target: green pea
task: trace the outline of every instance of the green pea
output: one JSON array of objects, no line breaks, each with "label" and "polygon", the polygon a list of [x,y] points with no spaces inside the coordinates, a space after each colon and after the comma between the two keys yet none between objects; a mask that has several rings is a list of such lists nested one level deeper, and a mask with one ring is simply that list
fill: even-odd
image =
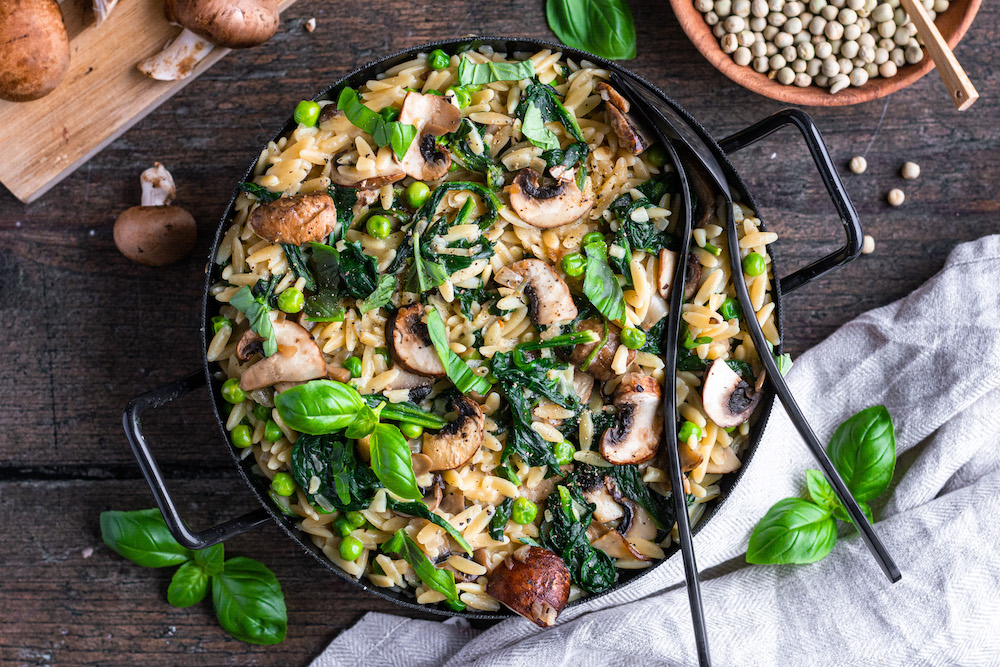
[{"label": "green pea", "polygon": [[447,68],[450,64],[450,56],[440,49],[434,49],[429,53],[427,60],[429,66],[435,70],[439,70]]},{"label": "green pea", "polygon": [[280,439],[284,434],[274,420],[268,419],[265,425],[264,435],[264,439],[273,443]]},{"label": "green pea", "polygon": [[222,328],[227,327],[232,328],[232,322],[227,318],[220,316],[216,316],[211,319],[213,334],[217,334]]},{"label": "green pea", "polygon": [[620,336],[622,343],[629,349],[636,350],[642,348],[646,342],[646,334],[640,329],[632,327],[627,328],[622,330]]},{"label": "green pea", "polygon": [[464,86],[451,86],[445,91],[452,93],[459,108],[466,108],[471,102],[471,94]]},{"label": "green pea", "polygon": [[423,433],[423,427],[417,424],[409,423],[399,423],[399,428],[403,435],[408,439],[419,438]]},{"label": "green pea", "polygon": [[393,106],[385,107],[378,112],[385,122],[392,122],[397,120],[400,114],[400,109]]},{"label": "green pea", "polygon": [[240,403],[245,400],[245,392],[241,389],[239,379],[235,378],[229,378],[223,384],[221,390],[222,397],[229,403],[234,405]]},{"label": "green pea", "polygon": [[343,367],[350,372],[352,378],[357,378],[361,376],[361,360],[356,357],[350,357],[343,362]]},{"label": "green pea", "polygon": [[585,272],[586,262],[586,258],[580,253],[572,253],[562,257],[562,267],[567,276],[574,277],[579,277]]},{"label": "green pea", "polygon": [[668,154],[664,147],[658,144],[657,144],[646,151],[646,157],[649,162],[658,168],[662,168],[667,162],[668,158]]},{"label": "green pea", "polygon": [[249,425],[241,424],[235,427],[231,432],[231,437],[234,445],[238,448],[242,449],[252,445],[252,437]]},{"label": "green pea", "polygon": [[595,231],[594,232],[590,232],[584,235],[581,242],[584,247],[591,244],[598,242],[603,243],[605,242],[604,235],[599,232]]},{"label": "green pea", "polygon": [[257,420],[262,421],[268,418],[271,413],[271,409],[262,405],[258,404],[253,407],[253,415]]},{"label": "green pea", "polygon": [[350,535],[354,528],[349,522],[346,517],[342,515],[336,519],[333,524],[334,531],[341,537],[345,538]]},{"label": "green pea", "polygon": [[346,561],[355,561],[361,556],[364,550],[362,542],[358,539],[352,536],[347,536],[342,541],[339,548],[340,556]]},{"label": "green pea", "polygon": [[406,188],[406,198],[411,208],[418,208],[426,202],[430,196],[430,189],[424,182],[416,181]]},{"label": "green pea", "polygon": [[377,239],[385,239],[391,234],[391,222],[388,217],[381,215],[373,215],[366,221],[366,229],[369,235]]},{"label": "green pea", "polygon": [[286,497],[292,496],[295,492],[295,484],[293,478],[288,473],[282,472],[277,472],[271,482],[271,489],[278,495]]},{"label": "green pea", "polygon": [[558,443],[554,443],[552,448],[553,454],[560,465],[566,465],[573,462],[576,449],[572,443],[566,440],[564,440]]},{"label": "green pea", "polygon": [[523,497],[518,497],[513,504],[511,514],[511,519],[518,524],[529,524],[536,518],[538,509],[536,504],[528,499]]},{"label": "green pea", "polygon": [[685,421],[680,430],[678,436],[681,441],[688,442],[692,436],[694,436],[699,439],[702,437],[703,433],[702,429],[696,424],[690,421]]},{"label": "green pea", "polygon": [[736,318],[738,319],[742,313],[739,302],[735,299],[731,298],[727,298],[721,305],[719,309],[720,313],[727,321]]},{"label": "green pea", "polygon": [[306,100],[299,102],[294,112],[294,118],[295,122],[309,127],[315,126],[320,114],[321,109],[317,102]]},{"label": "green pea", "polygon": [[347,523],[354,528],[359,528],[366,523],[366,519],[362,513],[358,511],[348,511],[345,515]]},{"label": "green pea", "polygon": [[292,314],[300,312],[304,305],[304,296],[301,290],[292,287],[286,289],[279,294],[277,298],[277,304],[279,309],[285,313]]},{"label": "green pea", "polygon": [[742,264],[744,272],[748,275],[754,277],[762,275],[766,270],[766,263],[764,257],[757,253],[749,253],[744,259]]}]

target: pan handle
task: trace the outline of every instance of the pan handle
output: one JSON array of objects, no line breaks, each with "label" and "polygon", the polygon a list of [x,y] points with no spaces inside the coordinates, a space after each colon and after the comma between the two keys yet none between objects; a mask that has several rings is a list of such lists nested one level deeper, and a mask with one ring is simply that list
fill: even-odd
[{"label": "pan handle", "polygon": [[721,140],[720,145],[727,154],[735,152],[752,144],[788,125],[794,125],[802,135],[824,184],[836,208],[847,237],[846,244],[835,251],[780,280],[781,292],[787,294],[817,279],[832,270],[857,258],[860,254],[863,242],[863,230],[857,213],[846,191],[820,132],[811,117],[798,108],[789,108],[778,112],[752,125]]},{"label": "pan handle", "polygon": [[206,381],[202,370],[154,389],[130,401],[123,411],[123,425],[126,436],[170,532],[179,543],[190,549],[204,549],[247,531],[267,521],[270,515],[262,508],[200,532],[191,531],[180,515],[160,469],[145,439],[141,424],[141,416],[147,410],[160,407],[196,389],[203,387]]}]

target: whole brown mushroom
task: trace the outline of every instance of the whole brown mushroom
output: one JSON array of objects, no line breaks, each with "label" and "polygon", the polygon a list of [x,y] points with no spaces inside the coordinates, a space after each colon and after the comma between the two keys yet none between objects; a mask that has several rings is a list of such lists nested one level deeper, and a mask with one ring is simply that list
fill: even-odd
[{"label": "whole brown mushroom", "polygon": [[59,4],[54,0],[3,0],[0,4],[0,99],[16,102],[25,102],[43,97],[56,88],[66,74],[70,60],[69,40]]},{"label": "whole brown mushroom", "polygon": [[188,254],[194,245],[197,234],[197,225],[191,214],[181,207],[169,205],[175,197],[176,189],[171,175],[163,165],[157,162],[153,167],[144,171],[141,177],[142,194],[141,205],[128,208],[120,214],[114,223],[113,236],[116,245],[123,255],[136,262],[151,266],[163,266],[176,262]]}]

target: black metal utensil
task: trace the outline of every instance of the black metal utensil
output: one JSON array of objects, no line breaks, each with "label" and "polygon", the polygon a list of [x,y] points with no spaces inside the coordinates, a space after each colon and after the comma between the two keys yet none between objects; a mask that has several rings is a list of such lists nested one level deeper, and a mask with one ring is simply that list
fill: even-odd
[{"label": "black metal utensil", "polygon": [[[895,582],[902,578],[898,568],[838,473],[799,407],[779,371],[772,355],[763,353],[769,347],[756,317],[746,317],[747,326],[769,381],[786,409],[790,418],[833,487],[840,501],[858,528],[864,542],[890,581]],[[736,278],[743,275],[734,212],[734,203],[724,171],[707,145],[672,108],[642,93],[623,76],[613,73],[612,80],[623,89],[631,101],[652,110],[653,117],[672,130],[704,168],[726,200],[726,225],[730,263],[734,286],[744,313],[754,313],[745,282]],[[746,129],[727,141],[734,149],[755,141],[790,123],[800,130],[847,230],[861,230],[855,208],[845,196],[837,172],[815,125],[807,115],[797,109],[788,109]],[[850,238],[842,252],[842,263],[851,260],[860,249],[860,238]],[[821,261],[831,262],[832,255]],[[817,272],[826,267],[814,266]]]}]

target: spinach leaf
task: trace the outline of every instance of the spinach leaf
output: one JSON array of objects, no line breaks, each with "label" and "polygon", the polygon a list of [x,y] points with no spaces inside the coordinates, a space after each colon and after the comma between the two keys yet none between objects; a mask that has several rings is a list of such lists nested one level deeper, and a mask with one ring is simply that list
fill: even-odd
[{"label": "spinach leaf", "polygon": [[[806,470],[807,486],[811,499],[818,505],[831,511],[834,517],[848,523],[854,523],[839,500],[833,488],[820,471],[814,470]],[[859,501],[859,506],[870,522],[874,522],[872,511],[867,503]]]},{"label": "spinach leaf", "polygon": [[500,541],[504,541],[504,531],[512,510],[514,498],[507,498],[497,507],[494,516],[491,518],[488,529],[490,536],[493,540]]},{"label": "spinach leaf", "polygon": [[322,291],[307,297],[303,308],[307,315],[307,320],[313,322],[343,322],[345,315],[345,310],[340,303],[340,297],[334,293],[329,291]]},{"label": "spinach leaf", "polygon": [[417,499],[422,497],[415,480],[410,450],[404,437],[397,426],[386,424],[377,424],[369,437],[369,442],[372,470],[384,487],[397,496],[406,499]]},{"label": "spinach leaf", "polygon": [[192,560],[181,565],[175,572],[168,587],[167,598],[170,605],[180,608],[189,607],[202,601],[207,594],[209,577],[204,568]]},{"label": "spinach leaf", "polygon": [[378,281],[377,262],[375,258],[365,254],[360,242],[346,242],[344,250],[339,253],[339,266],[340,274],[344,284],[344,292],[351,297],[358,299],[366,299],[375,291]]},{"label": "spinach leaf", "polygon": [[[670,530],[676,521],[676,515],[673,500],[660,495],[652,490],[642,479],[642,473],[636,465],[616,465],[602,470],[614,479],[619,492],[645,509],[650,515],[659,530]],[[578,465],[578,475],[580,469]]]},{"label": "spinach leaf", "polygon": [[194,551],[194,562],[204,568],[206,573],[211,576],[215,575],[222,571],[224,560],[224,545],[220,543],[204,549]]},{"label": "spinach leaf", "polygon": [[362,314],[385,305],[389,302],[395,290],[396,282],[395,275],[387,274],[380,277],[377,285],[374,291],[359,305],[359,309]]},{"label": "spinach leaf", "polygon": [[338,226],[334,233],[331,234],[328,241],[331,245],[343,239],[346,234],[346,232],[353,222],[354,214],[353,210],[357,203],[358,195],[357,189],[334,185],[332,185],[328,188],[328,192],[335,202],[335,206],[337,213]]},{"label": "spinach leaf", "polygon": [[549,26],[561,42],[569,46],[593,53],[606,59],[633,59],[636,55],[636,33],[632,15],[626,0],[546,0],[546,15]]},{"label": "spinach leaf", "polygon": [[547,466],[550,474],[558,474],[559,464],[552,450],[552,445],[542,438],[531,426],[533,420],[531,412],[538,399],[525,393],[514,386],[497,383],[507,402],[509,409],[509,423],[506,440],[501,456],[502,463],[506,463],[512,454],[516,454],[526,463],[531,466]]},{"label": "spinach leaf", "polygon": [[465,608],[465,604],[461,602],[454,578],[454,574],[450,571],[436,568],[407,534],[401,529],[395,533],[391,539],[382,545],[382,552],[393,553],[405,559],[409,564],[422,582],[428,587],[446,596],[450,606],[455,610],[459,611]]},{"label": "spinach leaf", "polygon": [[441,263],[433,259],[433,254],[428,258],[423,257],[426,244],[421,243],[421,236],[418,232],[413,234],[412,242],[413,263],[404,280],[404,290],[422,293],[430,290],[446,282],[449,274]]},{"label": "spinach leaf", "polygon": [[439,429],[444,427],[448,422],[438,415],[428,412],[411,402],[391,403],[381,395],[372,394],[361,396],[371,408],[378,409],[380,405],[382,410],[378,413],[380,419],[409,423],[432,429]]},{"label": "spinach leaf", "polygon": [[105,544],[118,554],[144,567],[163,567],[181,564],[195,557],[193,552],[177,543],[169,531],[159,509],[154,509],[134,511],[105,511],[100,514],[100,526],[102,538]]},{"label": "spinach leaf", "polygon": [[860,501],[872,500],[886,490],[893,476],[896,455],[893,427],[890,415],[884,406],[873,406],[858,413],[840,425],[832,437],[827,449],[831,459],[854,497]]},{"label": "spinach leaf", "polygon": [[498,379],[504,393],[523,392],[527,390],[544,397],[564,407],[573,409],[579,406],[576,396],[562,388],[558,379],[548,379],[548,371],[565,369],[567,365],[552,358],[526,359],[516,349],[508,353],[498,352],[494,354],[491,369],[494,375]]},{"label": "spinach leaf", "polygon": [[305,282],[305,287],[310,290],[316,290],[317,286],[316,282],[308,268],[301,247],[294,245],[282,243],[281,246],[286,256],[290,268],[296,277],[303,278]]},{"label": "spinach leaf", "polygon": [[428,331],[432,342],[449,379],[454,383],[459,392],[466,394],[473,391],[485,396],[489,391],[491,386],[484,378],[477,376],[467,364],[451,350],[444,323],[436,309],[431,309],[428,319]]},{"label": "spinach leaf", "polygon": [[470,224],[476,224],[482,229],[488,228],[495,220],[499,212],[500,202],[495,193],[483,184],[466,181],[449,181],[438,186],[433,192],[431,196],[414,214],[414,221],[425,220],[430,222],[434,216],[438,207],[446,194],[451,191],[468,191],[479,196],[487,211],[482,217],[469,221]]},{"label": "spinach leaf", "polygon": [[662,356],[665,351],[665,340],[666,328],[669,318],[665,316],[646,331],[646,343],[637,351],[646,352],[658,356]]},{"label": "spinach leaf", "polygon": [[464,55],[460,61],[458,68],[458,77],[460,85],[485,84],[500,81],[518,81],[533,77],[535,73],[534,64],[530,59],[515,63],[497,62],[474,63]]},{"label": "spinach leaf", "polygon": [[477,303],[486,309],[490,302],[497,299],[498,294],[482,287],[476,288],[463,288],[455,287],[454,292],[455,298],[459,302],[461,311],[467,320],[473,321],[474,316],[472,309],[472,304]]},{"label": "spinach leaf", "polygon": [[484,150],[479,155],[473,152],[468,141],[468,136],[474,132],[481,138],[483,134],[481,127],[466,117],[456,131],[438,138],[436,143],[448,149],[452,156],[467,170],[481,173],[485,176],[487,186],[494,189],[498,189],[503,186],[504,180],[503,169],[491,155],[488,150]]},{"label": "spinach leaf", "polygon": [[311,257],[314,275],[319,289],[335,292],[339,289],[341,280],[340,269],[340,253],[331,245],[313,242],[310,246],[312,250]]},{"label": "spinach leaf", "polygon": [[287,627],[287,612],[280,585],[273,573],[261,563],[249,558],[238,557],[226,561],[224,571],[212,578],[212,595],[217,618],[224,629],[230,634],[240,640],[256,644],[275,644],[284,640]]},{"label": "spinach leaf", "polygon": [[610,320],[615,322],[620,326],[624,326],[625,320],[625,305],[623,293],[621,287],[607,262],[601,243],[592,243],[585,247],[587,258],[586,272],[583,288],[583,292],[600,313]]},{"label": "spinach leaf", "polygon": [[410,144],[416,136],[416,128],[411,125],[404,124],[397,121],[386,121],[382,116],[368,108],[361,100],[356,90],[346,86],[340,93],[337,103],[337,109],[343,111],[351,123],[370,135],[379,147],[390,146],[398,159],[402,160]]},{"label": "spinach leaf", "polygon": [[572,581],[581,588],[592,593],[601,592],[611,587],[617,579],[617,571],[611,558],[603,552],[591,546],[586,534],[596,507],[585,499],[577,484],[572,483],[555,487],[557,492],[549,495],[546,506],[547,513],[552,519],[543,524],[540,533],[540,543],[561,556],[570,571]]},{"label": "spinach leaf", "polygon": [[447,520],[443,517],[433,512],[421,501],[406,503],[397,501],[389,497],[388,502],[389,508],[400,513],[418,517],[425,519],[444,529],[461,547],[467,554],[472,555],[473,550],[469,544],[458,530]]},{"label": "spinach leaf", "polygon": [[753,373],[752,367],[748,362],[731,359],[726,361],[726,364],[743,379],[749,383],[753,383],[755,377]]},{"label": "spinach leaf", "polygon": [[249,286],[243,286],[238,292],[231,297],[229,303],[246,316],[251,329],[263,338],[263,350],[266,357],[274,355],[277,351],[276,336],[268,313],[267,296],[260,298],[255,297]]},{"label": "spinach leaf", "polygon": [[565,150],[556,147],[541,154],[541,159],[545,161],[547,170],[559,166],[569,169],[576,169],[576,184],[579,189],[583,189],[587,172],[586,163],[589,152],[589,148],[585,142],[578,141],[568,146]]},{"label": "spinach leaf", "polygon": [[372,470],[358,461],[354,446],[342,436],[326,435],[322,436],[302,435],[295,441],[290,458],[290,469],[297,484],[307,496],[311,505],[326,513],[336,510],[360,510],[369,506],[380,484]]},{"label": "spinach leaf", "polygon": [[749,540],[746,556],[747,563],[758,564],[802,564],[814,562],[823,558],[831,551],[837,539],[836,522],[829,509],[798,498],[785,498],[772,506],[754,529]]},{"label": "spinach leaf", "polygon": [[240,190],[255,197],[262,203],[269,203],[280,198],[283,192],[273,192],[262,186],[251,182],[241,182],[238,186]]},{"label": "spinach leaf", "polygon": [[348,428],[355,420],[370,421],[373,416],[372,411],[353,387],[343,383],[327,380],[314,380],[291,388],[275,396],[274,402],[280,416],[290,428],[305,434],[321,435]]},{"label": "spinach leaf", "polygon": [[[475,240],[458,239],[447,244],[447,248],[471,249],[472,253],[468,255],[460,255],[438,252],[434,249],[433,239],[437,236],[442,236],[447,233],[449,226],[446,219],[441,218],[422,235],[423,239],[420,249],[420,255],[427,261],[432,261],[440,265],[447,276],[467,268],[472,265],[474,261],[481,259],[490,259],[494,254],[494,244],[485,235]],[[456,219],[455,224],[462,224]]]},{"label": "spinach leaf", "polygon": [[[522,120],[522,134],[525,134],[523,127],[526,115],[533,107],[538,113],[538,117],[542,123],[554,121],[563,125],[567,134],[577,142],[586,142],[576,118],[562,105],[558,94],[552,86],[534,80],[524,91],[518,106],[515,111],[516,117]],[[542,146],[550,149],[559,148],[559,146]]]}]

